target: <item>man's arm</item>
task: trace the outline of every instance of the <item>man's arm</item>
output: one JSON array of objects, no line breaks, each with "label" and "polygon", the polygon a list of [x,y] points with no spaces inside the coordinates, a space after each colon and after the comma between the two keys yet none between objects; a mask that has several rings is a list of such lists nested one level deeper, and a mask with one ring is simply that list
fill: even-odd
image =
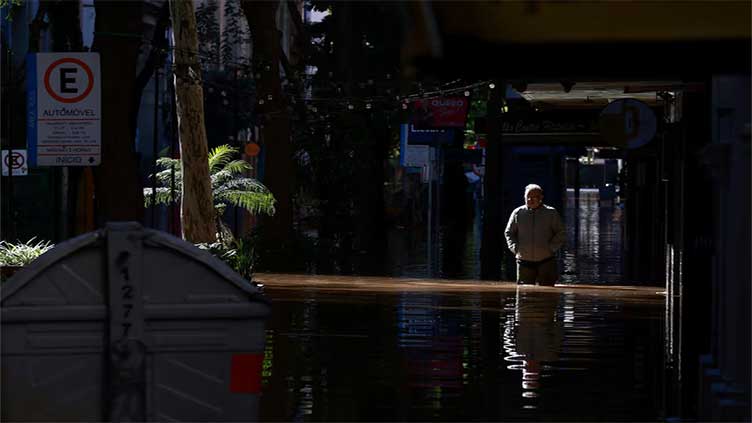
[{"label": "man's arm", "polygon": [[518,228],[516,216],[516,211],[511,214],[505,230],[505,236],[508,248],[514,254],[518,253],[517,252],[518,232]]},{"label": "man's arm", "polygon": [[561,248],[564,243],[566,239],[566,230],[564,225],[558,212],[554,210],[554,216],[552,224],[552,228],[553,236],[549,243],[549,247],[551,251],[555,253]]}]

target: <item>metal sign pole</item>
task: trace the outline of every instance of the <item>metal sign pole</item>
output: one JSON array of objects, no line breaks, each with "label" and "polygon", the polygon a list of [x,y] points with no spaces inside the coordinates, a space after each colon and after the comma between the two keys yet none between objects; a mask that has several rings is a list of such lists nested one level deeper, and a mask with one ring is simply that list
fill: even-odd
[{"label": "metal sign pole", "polygon": [[157,180],[158,166],[157,162],[158,158],[159,129],[158,125],[159,119],[159,65],[156,65],[154,71],[154,99],[153,122],[153,139],[152,152],[153,156],[151,186],[152,184],[151,209],[151,222],[152,228],[158,229],[156,211],[157,203]]},{"label": "metal sign pole", "polygon": [[[441,213],[442,207],[441,196],[443,172],[443,153],[442,148],[440,145],[434,149],[434,158],[436,165],[436,213],[435,224],[437,239],[441,229]],[[438,240],[433,247],[435,262],[440,263],[440,255],[439,246],[442,241]],[[439,266],[437,263],[437,269]]]},{"label": "metal sign pole", "polygon": [[[16,229],[14,207],[13,169],[14,162],[13,157],[13,116],[10,110],[10,107],[6,107],[7,125],[8,155],[7,157],[8,177],[8,213],[6,217],[10,224],[6,226],[5,235],[6,233],[6,239],[13,240],[17,234]],[[13,69],[14,68],[12,52],[8,45],[6,61],[8,65],[8,86],[14,88],[13,83],[14,74]]]},{"label": "metal sign pole", "polygon": [[427,274],[430,278],[433,276],[432,271],[432,222],[433,178],[433,162],[431,159],[431,153],[429,153],[429,159],[427,168],[428,188],[428,197],[427,220],[427,244],[426,248],[427,252]]}]

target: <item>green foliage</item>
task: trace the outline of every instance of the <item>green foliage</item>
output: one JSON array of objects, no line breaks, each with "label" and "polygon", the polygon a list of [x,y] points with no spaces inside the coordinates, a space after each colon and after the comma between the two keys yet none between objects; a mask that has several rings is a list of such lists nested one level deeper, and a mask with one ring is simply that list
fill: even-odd
[{"label": "green foliage", "polygon": [[240,6],[240,0],[225,0],[224,5],[224,12],[225,24],[223,28],[221,36],[222,42],[220,53],[223,63],[231,66],[237,63],[245,63],[250,58],[243,55],[242,47],[251,43],[250,34],[247,23]]},{"label": "green foliage", "polygon": [[222,241],[209,244],[205,243],[196,244],[197,247],[210,253],[223,261],[242,277],[251,282],[257,260],[257,253],[254,246],[255,242],[249,238],[234,239],[230,238]]},{"label": "green foliage", "polygon": [[476,140],[475,124],[476,118],[485,118],[487,114],[487,96],[478,96],[476,92],[475,95],[470,102],[470,106],[464,134],[464,146],[475,144]]},{"label": "green foliage", "polygon": [[35,237],[34,237],[25,242],[11,243],[4,241],[0,241],[0,266],[25,266],[32,262],[41,255],[52,248],[54,246],[48,241],[39,241],[35,242]]},{"label": "green foliage", "polygon": [[218,70],[220,63],[234,69],[238,63],[246,63],[249,58],[243,52],[250,50],[246,48],[250,43],[250,35],[246,21],[240,6],[240,0],[224,0],[222,12],[224,23],[221,28],[219,23],[220,7],[218,0],[208,0],[199,4],[196,9],[197,32],[199,43],[199,52],[204,70]]},{"label": "green foliage", "polygon": [[202,65],[205,69],[211,65],[219,65],[220,59],[220,29],[218,19],[218,5],[217,0],[208,0],[207,2],[199,4],[196,9],[196,18],[197,34],[199,45],[199,54]]},{"label": "green foliage", "polygon": [[0,8],[11,6],[21,6],[24,2],[24,0],[0,0]]},{"label": "green foliage", "polygon": [[15,7],[22,6],[25,0],[0,0],[0,9],[8,7],[5,17],[8,21],[13,21],[13,8]]},{"label": "green foliage", "polygon": [[[225,145],[221,145],[209,151],[209,166],[214,205],[217,216],[221,216],[225,209],[229,205],[240,207],[253,214],[273,215],[275,211],[274,205],[276,201],[272,193],[260,182],[254,178],[243,176],[244,172],[251,170],[251,166],[243,160],[234,159],[238,152],[236,148]],[[182,178],[182,168],[179,160],[165,157],[157,159],[157,166],[162,170],[157,173],[156,178],[159,184],[155,194],[157,204],[166,204],[179,201],[181,196]],[[152,200],[152,188],[144,188],[145,207],[150,207]]]}]

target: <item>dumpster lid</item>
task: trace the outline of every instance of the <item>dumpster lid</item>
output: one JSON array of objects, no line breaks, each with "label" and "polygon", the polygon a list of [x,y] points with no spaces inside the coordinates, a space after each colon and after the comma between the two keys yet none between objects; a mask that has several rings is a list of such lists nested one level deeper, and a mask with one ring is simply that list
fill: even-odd
[{"label": "dumpster lid", "polygon": [[[217,277],[235,287],[256,300],[268,302],[259,288],[239,275],[220,259],[188,242],[164,232],[145,228],[135,222],[110,222],[105,228],[69,239],[58,244],[12,277],[0,287],[0,299],[2,303],[21,291],[32,282],[44,276],[45,272],[57,266],[63,266],[70,274],[73,267],[104,266],[107,246],[106,240],[111,231],[126,232],[129,240],[140,240],[142,246],[167,252],[172,255],[183,256],[187,263],[199,264]],[[93,262],[75,261],[70,259],[88,248],[101,251],[102,256],[98,263]],[[106,278],[106,268],[101,277]],[[96,253],[92,258],[100,259]],[[101,293],[92,293],[96,296]],[[79,277],[73,273],[74,278]]]}]

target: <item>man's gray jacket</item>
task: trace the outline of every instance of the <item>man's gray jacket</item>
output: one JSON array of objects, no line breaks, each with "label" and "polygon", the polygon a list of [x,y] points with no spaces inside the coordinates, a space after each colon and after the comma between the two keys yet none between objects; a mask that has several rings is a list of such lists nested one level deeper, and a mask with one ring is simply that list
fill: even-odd
[{"label": "man's gray jacket", "polygon": [[508,247],[515,255],[517,259],[536,262],[552,257],[563,244],[566,236],[564,226],[558,213],[555,209],[544,204],[536,209],[530,209],[524,205],[515,209],[510,216],[505,232]]}]

